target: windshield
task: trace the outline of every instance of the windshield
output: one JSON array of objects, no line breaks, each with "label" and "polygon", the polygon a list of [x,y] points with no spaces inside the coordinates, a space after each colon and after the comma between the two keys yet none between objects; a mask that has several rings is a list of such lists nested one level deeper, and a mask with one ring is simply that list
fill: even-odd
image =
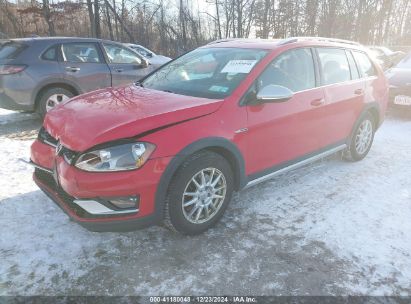
[{"label": "windshield", "polygon": [[0,41],[0,60],[3,59],[14,59],[20,52],[22,50],[25,48],[25,45],[23,44],[11,41]]},{"label": "windshield", "polygon": [[229,48],[201,48],[186,54],[156,71],[142,82],[141,85],[148,88],[190,96],[218,99],[229,96],[251,70],[268,52],[264,50]]},{"label": "windshield", "polygon": [[398,68],[411,69],[411,53],[409,54],[398,63],[397,66]]}]

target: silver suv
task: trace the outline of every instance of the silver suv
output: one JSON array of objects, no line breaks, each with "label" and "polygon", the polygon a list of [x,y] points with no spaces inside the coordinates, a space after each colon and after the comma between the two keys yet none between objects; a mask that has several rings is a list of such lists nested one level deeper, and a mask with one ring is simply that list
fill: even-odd
[{"label": "silver suv", "polygon": [[150,66],[145,58],[133,50],[119,43],[97,39],[81,38],[57,38],[31,38],[4,40],[0,40],[0,107],[13,110],[36,111],[42,116],[57,104],[73,96],[97,89],[113,86],[118,86],[136,81],[156,68],[155,64]]}]

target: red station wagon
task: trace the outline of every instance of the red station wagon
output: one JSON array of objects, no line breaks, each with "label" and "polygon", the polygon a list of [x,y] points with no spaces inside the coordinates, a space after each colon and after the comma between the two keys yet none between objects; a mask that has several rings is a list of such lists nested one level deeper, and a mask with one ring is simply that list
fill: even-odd
[{"label": "red station wagon", "polygon": [[163,223],[168,227],[184,234],[198,234],[215,225],[226,209],[233,192],[256,184],[276,175],[340,151],[346,160],[355,161],[363,159],[371,148],[375,131],[383,121],[388,99],[388,85],[382,71],[367,55],[364,49],[354,42],[321,38],[291,38],[283,40],[222,40],[206,45],[175,59],[135,84],[116,88],[109,88],[82,95],[64,102],[47,114],[42,128],[31,149],[31,163],[35,166],[34,179],[38,186],[74,220],[92,231],[120,231]]}]

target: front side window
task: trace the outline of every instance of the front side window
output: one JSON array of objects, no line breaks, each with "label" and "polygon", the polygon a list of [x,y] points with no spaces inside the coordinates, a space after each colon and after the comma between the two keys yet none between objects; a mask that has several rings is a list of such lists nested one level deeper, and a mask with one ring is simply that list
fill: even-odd
[{"label": "front side window", "polygon": [[107,55],[109,63],[116,64],[141,64],[142,62],[140,58],[133,52],[132,51],[120,46],[112,44],[109,44],[103,43],[103,46]]},{"label": "front side window", "polygon": [[318,53],[322,75],[322,79],[323,85],[327,85],[332,84],[343,82],[351,80],[351,75],[349,65],[345,51],[346,50],[334,48],[318,48]]},{"label": "front side window", "polygon": [[184,55],[161,68],[144,80],[141,85],[148,88],[184,95],[199,97],[220,99],[229,96],[233,91],[250,72],[255,65],[267,54],[267,50],[251,49],[227,48],[200,48]]},{"label": "front side window", "polygon": [[259,89],[269,85],[279,85],[287,88],[294,92],[310,89],[315,87],[315,75],[314,64],[311,50],[309,49],[302,48],[300,49],[291,50],[281,54],[273,60],[259,77],[257,83]]},{"label": "front side window", "polygon": [[100,63],[101,61],[97,50],[97,46],[93,43],[64,43],[61,48],[62,52],[63,59],[65,62],[82,63]]},{"label": "front side window", "polygon": [[376,76],[377,74],[374,66],[368,57],[365,53],[356,51],[352,51],[353,55],[362,74],[362,77],[367,77]]}]

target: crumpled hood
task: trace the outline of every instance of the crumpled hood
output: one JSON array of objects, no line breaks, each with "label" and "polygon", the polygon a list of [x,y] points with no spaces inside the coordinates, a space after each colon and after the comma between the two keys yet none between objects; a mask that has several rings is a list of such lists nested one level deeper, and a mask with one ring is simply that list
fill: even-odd
[{"label": "crumpled hood", "polygon": [[124,87],[103,89],[76,97],[58,106],[47,114],[43,125],[49,133],[66,147],[75,151],[83,151],[99,144],[119,139],[133,137],[150,130],[209,114],[217,110],[223,101],[218,100],[186,96],[142,88],[134,85]]}]

